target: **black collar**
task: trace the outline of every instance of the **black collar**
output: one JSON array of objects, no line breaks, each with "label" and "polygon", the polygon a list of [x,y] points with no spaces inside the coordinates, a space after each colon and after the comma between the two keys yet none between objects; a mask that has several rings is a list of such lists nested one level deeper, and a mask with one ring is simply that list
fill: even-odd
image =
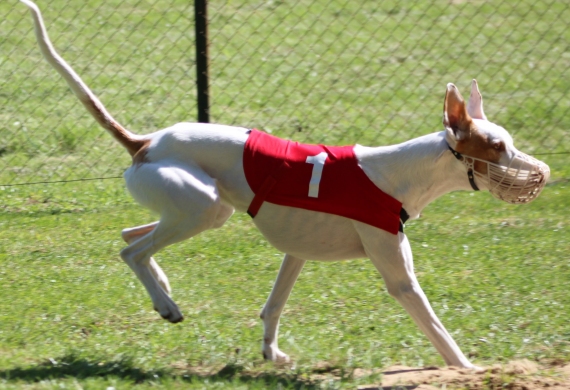
[{"label": "black collar", "polygon": [[403,207],[402,207],[400,211],[400,220],[399,231],[403,233],[404,231],[404,226],[406,222],[409,218],[409,215]]},{"label": "black collar", "polygon": [[[402,207],[400,211],[400,220],[399,231],[404,233],[404,226],[406,222],[409,218],[409,215],[403,207]],[[467,173],[470,185],[476,191],[480,191],[474,180],[474,176],[473,169],[469,168]],[[456,159],[461,161],[464,157],[460,153],[456,151],[448,145],[449,149],[456,158]]]},{"label": "black collar", "polygon": [[[406,222],[409,218],[409,216],[405,209],[402,207],[400,211],[400,220],[399,231],[402,232],[404,231],[404,226]],[[469,168],[467,173],[470,185],[476,191],[480,191],[474,180],[474,176],[473,169]],[[461,161],[464,157],[460,153],[456,151],[448,145],[449,149],[456,158],[456,159]]]},{"label": "black collar", "polygon": [[[474,180],[474,176],[473,169],[469,168],[467,173],[470,184],[474,191],[479,191],[479,189],[476,184]],[[456,151],[448,145],[449,149],[456,158],[456,159],[461,161],[463,158],[462,154]]]}]

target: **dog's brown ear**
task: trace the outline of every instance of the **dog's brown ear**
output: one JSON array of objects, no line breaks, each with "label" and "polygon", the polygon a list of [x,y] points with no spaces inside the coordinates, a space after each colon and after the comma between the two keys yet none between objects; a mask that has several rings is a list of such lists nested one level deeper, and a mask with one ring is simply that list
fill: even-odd
[{"label": "dog's brown ear", "polygon": [[483,108],[483,99],[478,87],[477,81],[474,78],[472,81],[471,92],[467,109],[468,114],[474,119],[478,119],[487,120],[486,116],[485,116]]},{"label": "dog's brown ear", "polygon": [[451,83],[448,83],[447,87],[444,105],[443,122],[445,128],[455,136],[455,139],[459,141],[468,137],[470,130],[470,126],[472,122],[470,115],[468,114],[464,100],[456,86]]}]

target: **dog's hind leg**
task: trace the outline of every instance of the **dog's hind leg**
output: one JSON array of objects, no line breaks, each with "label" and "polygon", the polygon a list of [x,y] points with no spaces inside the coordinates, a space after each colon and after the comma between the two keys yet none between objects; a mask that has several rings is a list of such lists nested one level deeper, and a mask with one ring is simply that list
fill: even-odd
[{"label": "dog's hind leg", "polygon": [[[124,229],[122,232],[122,237],[127,244],[131,244],[132,243],[146,234],[152,231],[156,226],[159,222],[153,222],[153,223],[132,228]],[[170,295],[172,291],[167,277],[165,273],[154,259],[153,257],[150,257],[148,265],[152,273],[159,284],[163,288],[166,293]]]},{"label": "dog's hind leg", "polygon": [[140,238],[121,251],[121,256],[125,262],[129,265],[146,289],[153,303],[155,309],[161,316],[169,321],[174,323],[182,321],[183,317],[174,301],[168,295],[166,290],[162,287],[151,269],[150,262],[154,253],[169,245],[189,238],[209,228],[209,224],[200,223],[204,220],[194,215],[197,219],[192,218],[188,219],[184,216],[173,218],[169,216],[162,217],[155,229]]},{"label": "dog's hind leg", "polygon": [[146,234],[152,231],[157,226],[159,222],[157,221],[152,223],[131,228],[124,229],[122,232],[122,239],[129,244]]},{"label": "dog's hind leg", "polygon": [[[134,240],[121,252],[121,257],[131,268],[149,293],[155,309],[164,318],[172,322],[181,322],[183,318],[177,306],[157,280],[150,266],[152,256],[161,249],[169,245],[189,238],[203,231],[218,226],[221,215],[227,216],[228,212],[221,203],[215,181],[196,166],[177,166],[148,163],[128,169],[125,175],[129,190],[140,203],[160,213],[160,222],[128,230],[123,235]],[[137,240],[138,233],[143,234]]]},{"label": "dog's hind leg", "polygon": [[361,223],[355,223],[367,254],[384,279],[388,293],[400,303],[442,356],[447,365],[468,368],[475,368],[464,355],[451,336],[437,317],[415,276],[411,249],[406,235],[399,232],[397,236]]},{"label": "dog's hind leg", "polygon": [[[159,222],[158,221],[149,224],[122,230],[122,237],[128,245],[132,243],[155,229]],[[164,272],[152,256],[150,257],[148,265],[151,272],[159,284],[166,293],[170,295],[172,291],[169,282],[168,278]],[[217,228],[221,227],[234,212],[234,208],[228,205],[221,203],[220,206],[220,210],[217,214],[212,227]]]},{"label": "dog's hind leg", "polygon": [[262,347],[263,355],[265,359],[277,362],[288,362],[289,358],[286,354],[280,351],[278,347],[278,334],[279,318],[295,283],[306,261],[286,254],[283,261],[273,288],[264,307],[261,312],[260,317],[263,321],[264,325],[264,337]]}]

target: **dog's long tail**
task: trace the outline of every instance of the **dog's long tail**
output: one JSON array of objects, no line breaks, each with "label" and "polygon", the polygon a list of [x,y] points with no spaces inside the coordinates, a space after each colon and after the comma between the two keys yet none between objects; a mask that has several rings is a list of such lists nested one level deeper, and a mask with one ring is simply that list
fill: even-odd
[{"label": "dog's long tail", "polygon": [[19,0],[23,3],[28,6],[33,17],[36,37],[42,54],[45,58],[67,82],[72,90],[82,103],[102,127],[104,128],[133,156],[143,148],[149,142],[145,139],[129,131],[117,122],[108,112],[100,101],[65,60],[56,52],[49,38],[39,9],[36,4],[29,0]]}]

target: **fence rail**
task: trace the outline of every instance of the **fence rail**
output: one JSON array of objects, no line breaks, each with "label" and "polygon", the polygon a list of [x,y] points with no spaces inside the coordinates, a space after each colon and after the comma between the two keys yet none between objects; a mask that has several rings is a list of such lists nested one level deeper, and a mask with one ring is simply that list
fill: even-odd
[{"label": "fence rail", "polygon": [[[287,2],[278,0],[260,1],[209,1],[209,121],[259,128],[304,142],[382,144],[397,142],[441,129],[441,112],[446,83],[453,82],[467,95],[471,78],[477,78],[484,96],[487,116],[510,131],[520,150],[544,156],[557,175],[566,175],[570,148],[570,3],[553,1],[396,1],[302,0]],[[87,0],[83,2],[38,0],[55,46],[122,124],[138,133],[147,133],[181,121],[197,121],[195,21],[193,5],[185,0]],[[0,3],[0,154],[0,185],[118,177],[129,163],[127,154],[106,135],[84,111],[58,75],[42,60],[32,33],[32,23],[25,6],[15,0]]]}]

